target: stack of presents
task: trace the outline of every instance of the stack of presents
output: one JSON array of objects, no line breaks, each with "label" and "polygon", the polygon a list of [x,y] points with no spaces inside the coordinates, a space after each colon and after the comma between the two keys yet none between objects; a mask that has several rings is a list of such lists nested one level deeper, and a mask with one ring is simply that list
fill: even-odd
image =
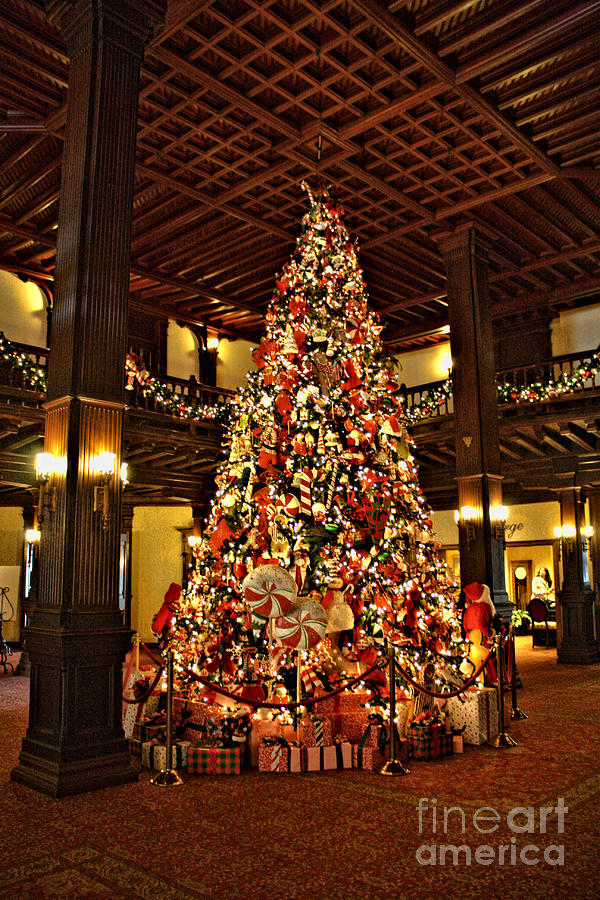
[{"label": "stack of presents", "polygon": [[[239,774],[243,768],[258,767],[259,772],[299,772],[356,768],[377,772],[389,754],[387,726],[372,704],[372,695],[365,691],[345,691],[315,704],[296,726],[273,715],[270,710],[251,711],[248,706],[225,706],[215,702],[191,701],[174,698],[174,733],[171,766],[197,774]],[[396,755],[399,759],[433,760],[462,751],[465,744],[480,745],[491,741],[498,733],[498,706],[496,688],[472,688],[463,694],[414,716],[414,699],[400,698],[397,703],[397,738]],[[166,714],[151,697],[142,708],[129,715],[131,751],[146,768],[157,769],[166,768]]]}]

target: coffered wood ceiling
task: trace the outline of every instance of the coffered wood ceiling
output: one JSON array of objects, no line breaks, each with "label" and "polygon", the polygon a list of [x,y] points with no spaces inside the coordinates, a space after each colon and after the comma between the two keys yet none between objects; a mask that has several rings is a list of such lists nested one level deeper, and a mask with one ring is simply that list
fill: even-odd
[{"label": "coffered wood ceiling", "polygon": [[[293,248],[307,200],[299,184],[325,182],[344,206],[346,225],[358,241],[371,300],[387,325],[384,335],[393,350],[420,345],[448,322],[445,274],[437,240],[465,221],[474,221],[491,240],[490,287],[494,320],[555,311],[600,298],[600,0],[561,3],[525,0],[171,0],[166,25],[147,49],[141,78],[131,273],[131,304],[153,314],[206,325],[226,334],[256,339],[275,279]],[[3,0],[0,9],[0,267],[52,285],[69,62],[60,33],[46,20],[42,2]]]}]

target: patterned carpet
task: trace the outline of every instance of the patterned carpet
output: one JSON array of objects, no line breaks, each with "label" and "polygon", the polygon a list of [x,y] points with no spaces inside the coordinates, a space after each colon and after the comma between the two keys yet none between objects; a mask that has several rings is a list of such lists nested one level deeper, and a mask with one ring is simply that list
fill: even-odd
[{"label": "patterned carpet", "polygon": [[[55,802],[9,781],[26,725],[29,682],[23,678],[0,677],[0,860],[0,898],[151,898],[157,900],[276,898],[332,898],[405,898],[419,900],[454,898],[596,898],[600,893],[598,806],[600,801],[599,757],[600,667],[558,667],[554,650],[530,649],[530,637],[518,639],[519,664],[525,686],[518,701],[530,718],[510,728],[519,746],[501,752],[487,747],[433,763],[412,762],[409,777],[390,779],[358,771],[295,775],[261,775],[252,771],[237,777],[186,776],[184,787],[169,789],[153,788],[146,772],[133,784]],[[507,825],[507,814],[517,806],[534,807],[533,833],[517,833]],[[556,811],[547,814],[546,833],[541,833],[539,807],[555,807],[560,796],[568,808],[561,834]],[[468,867],[465,850],[440,860],[443,845],[466,845],[473,857]],[[473,823],[473,813],[484,805],[498,811],[499,823],[489,810]],[[449,814],[447,833],[443,834],[443,807],[460,807]],[[425,810],[419,834],[418,799]],[[514,828],[527,822],[523,814],[515,817]],[[431,810],[437,808],[436,832]]]}]

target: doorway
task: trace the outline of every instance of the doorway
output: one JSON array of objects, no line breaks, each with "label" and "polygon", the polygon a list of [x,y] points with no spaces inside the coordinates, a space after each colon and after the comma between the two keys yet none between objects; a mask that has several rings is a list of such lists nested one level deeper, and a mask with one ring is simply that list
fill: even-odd
[{"label": "doorway", "polygon": [[525,610],[529,601],[531,594],[532,572],[532,559],[527,560],[519,560],[511,561],[511,589],[512,595],[511,599],[516,609],[520,609]]}]

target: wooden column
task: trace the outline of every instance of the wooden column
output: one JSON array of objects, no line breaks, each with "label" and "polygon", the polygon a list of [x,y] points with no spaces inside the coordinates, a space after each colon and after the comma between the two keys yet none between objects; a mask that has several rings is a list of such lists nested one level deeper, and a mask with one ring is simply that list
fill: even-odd
[{"label": "wooden column", "polygon": [[[49,17],[62,29],[70,59],[69,87],[63,160],[45,441],[45,448],[55,459],[45,492],[48,503],[42,530],[38,603],[26,637],[31,660],[30,721],[13,779],[55,797],[135,780],[121,726],[121,664],[130,642],[130,631],[123,626],[118,604],[118,574],[120,519],[120,470],[124,405],[124,371],[139,72],[145,44],[163,17],[163,3],[152,0],[55,0],[47,4]],[[104,490],[98,470],[98,454],[107,451],[115,454],[115,465]],[[107,497],[105,522],[94,501]]]},{"label": "wooden column", "polygon": [[557,652],[557,662],[562,663],[571,663],[584,664],[600,662],[600,646],[596,638],[594,628],[594,608],[595,596],[590,587],[582,542],[581,529],[585,523],[583,505],[580,494],[580,488],[573,485],[559,489],[559,496],[561,511],[561,527],[571,529],[573,535],[561,538],[561,548],[563,579],[561,590],[557,594],[562,624],[562,633]]},{"label": "wooden column", "polygon": [[443,240],[441,246],[447,272],[447,288],[449,311],[456,446],[456,467],[458,487],[459,511],[466,507],[473,511],[469,521],[462,515],[459,524],[461,579],[462,586],[477,581],[488,585],[498,612],[505,621],[509,621],[513,606],[508,597],[505,584],[503,529],[490,518],[490,508],[502,506],[497,402],[495,383],[495,365],[488,290],[488,260],[484,241],[473,226],[468,225]]}]

